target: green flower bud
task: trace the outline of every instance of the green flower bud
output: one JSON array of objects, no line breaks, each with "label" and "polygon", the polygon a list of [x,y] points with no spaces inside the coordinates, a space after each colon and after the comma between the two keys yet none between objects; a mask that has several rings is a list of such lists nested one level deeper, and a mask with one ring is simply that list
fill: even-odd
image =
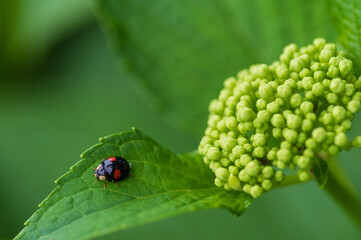
[{"label": "green flower bud", "polygon": [[280,105],[276,102],[272,102],[267,105],[267,110],[272,113],[278,113],[280,110]]},{"label": "green flower bud", "polygon": [[299,58],[294,58],[296,59],[292,59],[290,62],[290,67],[291,71],[298,72],[299,72],[305,67],[305,63]]},{"label": "green flower bud", "polygon": [[244,137],[243,136],[239,136],[237,140],[239,145],[242,146],[250,142]]},{"label": "green flower bud", "polygon": [[313,43],[317,49],[318,48],[320,50],[324,48],[322,47],[324,47],[326,43],[325,39],[321,38],[318,38],[314,39]]},{"label": "green flower bud", "polygon": [[287,163],[280,161],[278,161],[276,166],[278,166],[276,167],[282,170],[287,168]]},{"label": "green flower bud", "polygon": [[334,120],[333,115],[331,113],[327,113],[323,115],[322,120],[324,125],[329,125],[333,124]]},{"label": "green flower bud", "polygon": [[314,81],[321,82],[325,77],[325,73],[322,71],[318,71],[320,70],[316,71],[315,71],[313,75],[313,78],[316,80]]},{"label": "green flower bud", "polygon": [[300,181],[305,182],[309,182],[307,181],[311,180],[311,176],[309,172],[305,170],[300,170],[299,169],[298,174]]},{"label": "green flower bud", "polygon": [[338,94],[332,93],[328,93],[326,97],[328,102],[331,104],[335,104],[337,103],[339,99],[337,95]]},{"label": "green flower bud", "polygon": [[312,166],[310,166],[311,162],[310,158],[306,156],[301,156],[298,158],[297,165],[302,169],[308,169]]},{"label": "green flower bud", "polygon": [[272,167],[268,166],[267,166],[263,168],[262,173],[265,178],[271,178],[274,174],[274,169]]},{"label": "green flower bud", "polygon": [[312,137],[316,142],[321,143],[326,140],[327,136],[327,133],[324,128],[320,127],[315,129],[312,132]]},{"label": "green flower bud", "polygon": [[314,152],[310,149],[305,149],[303,153],[303,155],[307,157],[312,158],[315,156]]},{"label": "green flower bud", "polygon": [[281,114],[274,114],[272,118],[271,117],[271,122],[274,127],[280,128],[284,128],[286,125],[286,124],[285,120]]},{"label": "green flower bud", "polygon": [[273,149],[269,151],[267,155],[267,158],[270,160],[276,160],[277,158],[277,149]]},{"label": "green flower bud", "polygon": [[281,149],[277,151],[277,158],[281,161],[286,162],[286,163],[291,161],[292,157],[292,154],[290,150],[288,149]]},{"label": "green flower bud", "polygon": [[270,121],[271,117],[272,116],[270,112],[266,110],[262,110],[260,111],[259,111],[257,115],[257,119],[262,123],[268,123]]},{"label": "green flower bud", "polygon": [[282,149],[291,149],[292,148],[292,144],[290,142],[286,141],[282,141],[280,147]]},{"label": "green flower bud", "polygon": [[266,78],[268,74],[269,70],[269,67],[265,64],[259,64],[261,65],[256,65],[252,67],[250,68],[252,69],[250,69],[253,74],[256,78]]},{"label": "green flower bud", "polygon": [[314,158],[322,152],[336,154],[343,149],[348,150],[352,147],[361,147],[361,136],[349,142],[345,132],[351,128],[354,115],[361,107],[361,78],[355,77],[352,62],[336,51],[335,44],[326,44],[325,39],[315,39],[313,43],[300,49],[294,44],[288,45],[280,57],[281,61],[275,62],[271,65],[259,64],[239,72],[236,78],[232,77],[227,79],[224,83],[224,88],[220,93],[218,99],[213,100],[209,106],[210,114],[205,134],[198,147],[199,153],[204,156],[203,160],[215,174],[215,185],[230,190],[244,191],[255,198],[272,189],[273,185],[283,181],[285,177],[283,169],[297,170],[300,181],[310,181]]},{"label": "green flower bud", "polygon": [[249,182],[251,178],[251,176],[245,171],[247,170],[241,170],[238,176],[241,181],[245,182]]},{"label": "green flower bud", "polygon": [[210,147],[208,150],[206,155],[208,159],[212,160],[216,160],[220,159],[222,155],[220,151],[217,147]]},{"label": "green flower bud", "polygon": [[268,102],[270,102],[274,100],[274,92],[271,86],[267,84],[262,84],[259,88],[259,94],[261,98]]},{"label": "green flower bud", "polygon": [[240,162],[244,167],[248,165],[248,162],[249,164],[252,160],[252,157],[251,156],[247,154],[243,154],[242,156],[241,154],[240,161]]},{"label": "green flower bud", "polygon": [[294,129],[289,129],[285,128],[283,131],[283,136],[288,142],[292,143],[296,143],[298,139],[298,136],[297,131],[293,130]]},{"label": "green flower bud", "polygon": [[282,85],[277,88],[277,93],[281,98],[286,99],[292,95],[293,91],[292,87],[288,85]]},{"label": "green flower bud", "polygon": [[294,53],[298,51],[298,48],[296,44],[292,43],[284,47],[284,52],[287,53],[293,54]]},{"label": "green flower bud", "polygon": [[242,188],[240,180],[235,176],[231,174],[228,179],[228,184],[232,189],[237,190],[242,190]]},{"label": "green flower bud", "polygon": [[238,123],[235,117],[233,116],[226,118],[225,123],[226,127],[231,130],[237,130]]},{"label": "green flower bud", "polygon": [[225,182],[227,181],[230,173],[229,172],[226,168],[225,168],[220,167],[216,169],[215,174],[217,178]]},{"label": "green flower bud", "polygon": [[319,59],[322,62],[327,62],[329,61],[331,57],[335,56],[336,52],[336,48],[334,44],[326,44],[322,51],[320,52]]},{"label": "green flower bud", "polygon": [[354,94],[355,90],[356,90],[354,85],[349,83],[345,85],[345,95],[348,96],[352,96]]},{"label": "green flower bud", "polygon": [[309,90],[311,89],[314,83],[314,79],[311,77],[306,77],[302,79],[302,85],[304,89]]},{"label": "green flower bud", "polygon": [[229,166],[229,168],[228,169],[231,174],[232,176],[232,174],[236,176],[237,175],[239,174],[239,169],[237,167],[233,166]]},{"label": "green flower bud", "polygon": [[216,100],[212,100],[209,106],[209,110],[211,113],[220,114],[223,112],[224,108],[224,104],[220,101]]},{"label": "green flower bud", "polygon": [[328,152],[332,155],[337,155],[339,152],[339,148],[337,146],[333,145],[331,145],[330,147],[329,145]]},{"label": "green flower bud", "polygon": [[267,106],[267,102],[263,99],[258,99],[256,103],[256,106],[258,110],[261,110],[266,109]]},{"label": "green flower bud", "polygon": [[278,182],[282,182],[284,180],[285,176],[283,172],[281,171],[277,171],[275,174],[275,180]]},{"label": "green flower bud", "polygon": [[[361,92],[356,92],[352,98],[352,100],[354,100],[361,101]],[[359,79],[360,81],[361,79],[361,78]]]},{"label": "green flower bud", "polygon": [[267,191],[271,190],[272,188],[272,181],[268,179],[264,179],[262,182],[262,188]]},{"label": "green flower bud", "polygon": [[248,174],[248,175],[253,176],[257,176],[257,175],[260,171],[261,169],[259,164],[258,161],[254,160],[247,164],[247,165],[245,169]]},{"label": "green flower bud", "polygon": [[299,94],[297,93],[293,95],[292,96],[290,100],[290,103],[292,107],[296,108],[296,107],[300,106],[303,100],[302,96]]},{"label": "green flower bud", "polygon": [[237,112],[237,120],[240,122],[245,122],[253,120],[256,116],[256,115],[252,109],[245,107],[240,108]]},{"label": "green flower bud", "polygon": [[340,147],[343,148],[348,144],[348,139],[345,133],[341,132],[339,133],[335,136],[334,143],[335,145]]},{"label": "green flower bud", "polygon": [[228,183],[225,183],[224,185],[224,189],[228,191],[232,189],[231,188]]},{"label": "green flower bud", "polygon": [[322,96],[324,95],[325,87],[320,83],[319,82],[315,83],[312,87],[312,94],[318,97]]},{"label": "green flower bud", "polygon": [[307,134],[305,132],[301,132],[298,134],[298,138],[297,143],[301,145],[302,146],[303,146],[307,138]]},{"label": "green flower bud", "polygon": [[222,89],[219,96],[219,100],[223,101],[221,102],[226,102],[228,98],[232,95],[232,92],[227,89],[223,89],[223,91]]},{"label": "green flower bud", "polygon": [[347,59],[344,59],[339,62],[339,69],[341,73],[342,76],[344,77],[349,74],[352,74],[353,72],[353,65],[352,61]]},{"label": "green flower bud", "polygon": [[246,144],[243,146],[247,153],[248,152],[252,152],[252,148],[253,149],[251,145],[252,144]]},{"label": "green flower bud", "polygon": [[276,70],[276,73],[279,79],[285,79],[289,76],[289,72],[287,68],[284,66],[278,66]]},{"label": "green flower bud", "polygon": [[272,131],[272,135],[277,139],[283,138],[282,137],[282,130],[279,128],[273,128]]},{"label": "green flower bud", "polygon": [[346,117],[346,110],[341,106],[337,106],[333,108],[332,114],[336,122],[337,123],[342,122]]},{"label": "green flower bud", "polygon": [[305,144],[307,148],[314,150],[317,148],[318,144],[315,139],[311,138],[310,138],[306,140]]},{"label": "green flower bud", "polygon": [[[300,116],[292,114],[287,117],[287,125],[289,128],[296,129],[300,128],[302,124],[302,120]],[[302,108],[302,105],[301,106]]]},{"label": "green flower bud", "polygon": [[216,177],[214,182],[217,187],[223,187],[224,186],[224,182],[223,182],[217,178]]},{"label": "green flower bud", "polygon": [[236,79],[234,77],[231,77],[227,78],[224,82],[224,86],[226,89],[233,90],[234,86],[235,88],[236,83]]},{"label": "green flower bud", "polygon": [[333,79],[332,80],[330,86],[330,90],[334,93],[340,93],[344,91],[345,91],[345,85],[346,85],[344,81],[343,81],[339,78],[335,78]]},{"label": "green flower bud", "polygon": [[361,136],[359,136],[355,138],[352,142],[352,146],[359,148],[361,148]]},{"label": "green flower bud", "polygon": [[352,125],[352,121],[348,119],[344,120],[342,123],[342,128],[343,126],[346,130],[350,130],[350,129]]},{"label": "green flower bud", "polygon": [[237,140],[230,137],[225,137],[225,138],[220,140],[221,147],[225,150],[229,152],[233,150],[232,149],[236,146],[237,142]]},{"label": "green flower bud", "polygon": [[299,74],[299,77],[302,79],[306,77],[308,77],[312,75],[312,73],[309,69],[305,68],[303,68]]},{"label": "green flower bud", "polygon": [[361,107],[360,101],[358,100],[354,100],[350,101],[347,105],[348,112],[349,110],[351,113],[355,113],[359,111]]},{"label": "green flower bud", "polygon": [[263,188],[258,185],[256,185],[252,187],[250,191],[250,193],[253,198],[257,198],[261,196],[263,193]]},{"label": "green flower bud", "polygon": [[265,134],[261,133],[256,133],[253,138],[253,146],[255,147],[262,146],[266,145],[267,141],[267,138]]},{"label": "green flower bud", "polygon": [[249,184],[245,184],[243,188],[243,191],[249,194],[250,194],[250,193],[252,186]]},{"label": "green flower bud", "polygon": [[229,167],[232,161],[228,158],[222,158],[221,161],[222,166],[225,167]]},{"label": "green flower bud", "polygon": [[308,113],[313,112],[313,109],[314,107],[312,103],[308,101],[304,101],[301,105],[300,108],[302,112],[306,115]]},{"label": "green flower bud", "polygon": [[256,147],[253,151],[253,153],[252,153],[255,158],[263,158],[266,153],[265,148],[261,147]]},{"label": "green flower bud", "polygon": [[339,76],[339,70],[338,68],[334,66],[330,66],[326,75],[331,78],[334,78]]}]

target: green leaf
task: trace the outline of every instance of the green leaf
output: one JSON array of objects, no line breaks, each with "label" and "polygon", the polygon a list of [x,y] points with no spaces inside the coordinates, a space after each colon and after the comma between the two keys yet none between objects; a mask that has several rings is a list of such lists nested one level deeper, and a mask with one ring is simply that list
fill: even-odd
[{"label": "green leaf", "polygon": [[308,0],[260,0],[254,1],[244,0],[240,1],[228,0],[221,1],[217,0],[187,0],[179,1],[157,0],[150,1],[132,0],[98,0],[99,16],[104,27],[111,39],[114,47],[132,75],[142,86],[144,91],[143,95],[150,97],[155,108],[163,112],[171,124],[196,136],[201,136],[206,124],[206,119],[208,114],[207,107],[211,99],[216,98],[225,78],[236,75],[238,71],[256,63],[271,63],[278,59],[285,45],[294,42],[300,45],[310,44],[315,37],[324,37],[331,42],[335,37],[334,30],[330,21],[325,2]]},{"label": "green leaf", "polygon": [[326,185],[328,177],[327,172],[328,167],[327,162],[320,158],[316,158],[313,164],[312,165],[312,170],[318,184],[320,188],[324,188],[325,184]]},{"label": "green leaf", "polygon": [[87,24],[92,20],[91,9],[91,4],[85,0],[74,1],[68,0],[52,2],[40,0],[14,0],[12,1],[1,1],[0,6],[0,69],[12,73],[18,73],[36,67],[45,58],[49,51],[55,44],[74,33],[74,31]]},{"label": "green leaf", "polygon": [[[40,209],[26,222],[26,226],[15,239],[87,239],[135,226],[152,222],[179,214],[203,209],[216,208],[225,208],[237,215],[241,215],[252,202],[252,198],[243,192],[229,191],[215,187],[213,183],[214,175],[203,162],[201,156],[196,153],[191,153],[178,156],[159,145],[149,137],[137,130],[130,131],[101,138],[99,143],[82,154],[82,158],[71,170],[56,181],[59,185],[40,205]],[[101,181],[95,182],[93,170],[103,159],[111,156],[122,156],[132,164],[131,176],[119,183],[120,187],[112,183],[108,183],[105,190]]]},{"label": "green leaf", "polygon": [[329,10],[333,20],[335,26],[337,31],[337,35],[339,42],[344,49],[349,58],[353,60],[355,69],[357,74],[360,75],[361,65],[361,0],[328,0]]}]

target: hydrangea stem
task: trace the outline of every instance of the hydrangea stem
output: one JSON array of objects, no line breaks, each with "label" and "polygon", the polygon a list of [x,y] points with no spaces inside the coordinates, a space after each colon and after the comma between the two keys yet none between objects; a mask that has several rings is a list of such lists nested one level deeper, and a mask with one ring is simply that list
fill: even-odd
[{"label": "hydrangea stem", "polygon": [[324,188],[329,195],[335,199],[335,200],[349,216],[354,222],[358,227],[361,232],[361,201],[359,196],[348,181],[337,162],[333,157],[327,157],[328,167],[328,180],[326,185]]},{"label": "hydrangea stem", "polygon": [[299,176],[296,174],[293,175],[289,175],[285,177],[284,181],[283,181],[276,187],[279,188],[286,187],[292,185],[298,184],[301,183],[305,183],[299,180]]},{"label": "hydrangea stem", "polygon": [[[328,179],[327,183],[324,188],[324,189],[340,206],[349,216],[352,219],[361,232],[361,201],[360,197],[354,189],[350,183],[339,165],[337,160],[333,156],[328,155],[321,157],[328,162]],[[302,183],[299,179],[298,174],[291,175],[287,176],[281,184],[277,186],[279,188],[297,184]]]}]

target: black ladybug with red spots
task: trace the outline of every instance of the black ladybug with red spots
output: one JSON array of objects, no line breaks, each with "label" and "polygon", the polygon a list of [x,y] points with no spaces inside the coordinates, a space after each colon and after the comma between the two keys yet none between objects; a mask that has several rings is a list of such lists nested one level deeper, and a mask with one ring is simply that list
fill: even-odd
[{"label": "black ladybug with red spots", "polygon": [[[103,180],[104,182],[104,189],[106,186],[105,184],[106,180],[107,180],[111,182],[117,182],[122,180],[128,177],[130,172],[130,165],[127,160],[121,157],[115,156],[107,159],[103,160],[101,164],[99,164],[95,170],[94,174],[97,180]],[[119,186],[118,182],[117,185]]]}]

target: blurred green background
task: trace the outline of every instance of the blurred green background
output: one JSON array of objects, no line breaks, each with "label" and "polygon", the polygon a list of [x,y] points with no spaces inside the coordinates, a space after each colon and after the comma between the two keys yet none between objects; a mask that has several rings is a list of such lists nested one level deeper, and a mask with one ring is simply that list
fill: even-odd
[{"label": "blurred green background", "polygon": [[[225,78],[258,61],[270,63],[276,59],[285,44],[292,42],[303,45],[320,36],[335,42],[335,32],[329,20],[325,1],[199,1],[169,2],[160,0],[150,3],[139,1],[100,1],[95,5],[85,1],[70,1],[52,2],[44,0],[19,0],[0,2],[0,153],[2,173],[0,179],[2,194],[0,205],[2,216],[0,224],[0,239],[11,239],[21,230],[26,219],[38,209],[37,205],[57,186],[53,182],[79,160],[79,154],[97,142],[99,137],[127,130],[134,126],[156,139],[159,143],[175,152],[182,153],[196,148],[206,124],[207,114],[207,103],[216,96]],[[212,210],[183,215],[148,225],[116,233],[99,239],[311,239],[360,239],[361,235],[353,224],[331,198],[313,182],[271,191],[256,201],[243,216],[237,218],[224,210]],[[342,165],[357,189],[361,192],[360,157],[361,150],[341,153]],[[350,137],[361,134],[360,113],[355,120]],[[112,44],[106,39],[113,34]],[[101,28],[103,23],[106,27],[106,35]]]}]

